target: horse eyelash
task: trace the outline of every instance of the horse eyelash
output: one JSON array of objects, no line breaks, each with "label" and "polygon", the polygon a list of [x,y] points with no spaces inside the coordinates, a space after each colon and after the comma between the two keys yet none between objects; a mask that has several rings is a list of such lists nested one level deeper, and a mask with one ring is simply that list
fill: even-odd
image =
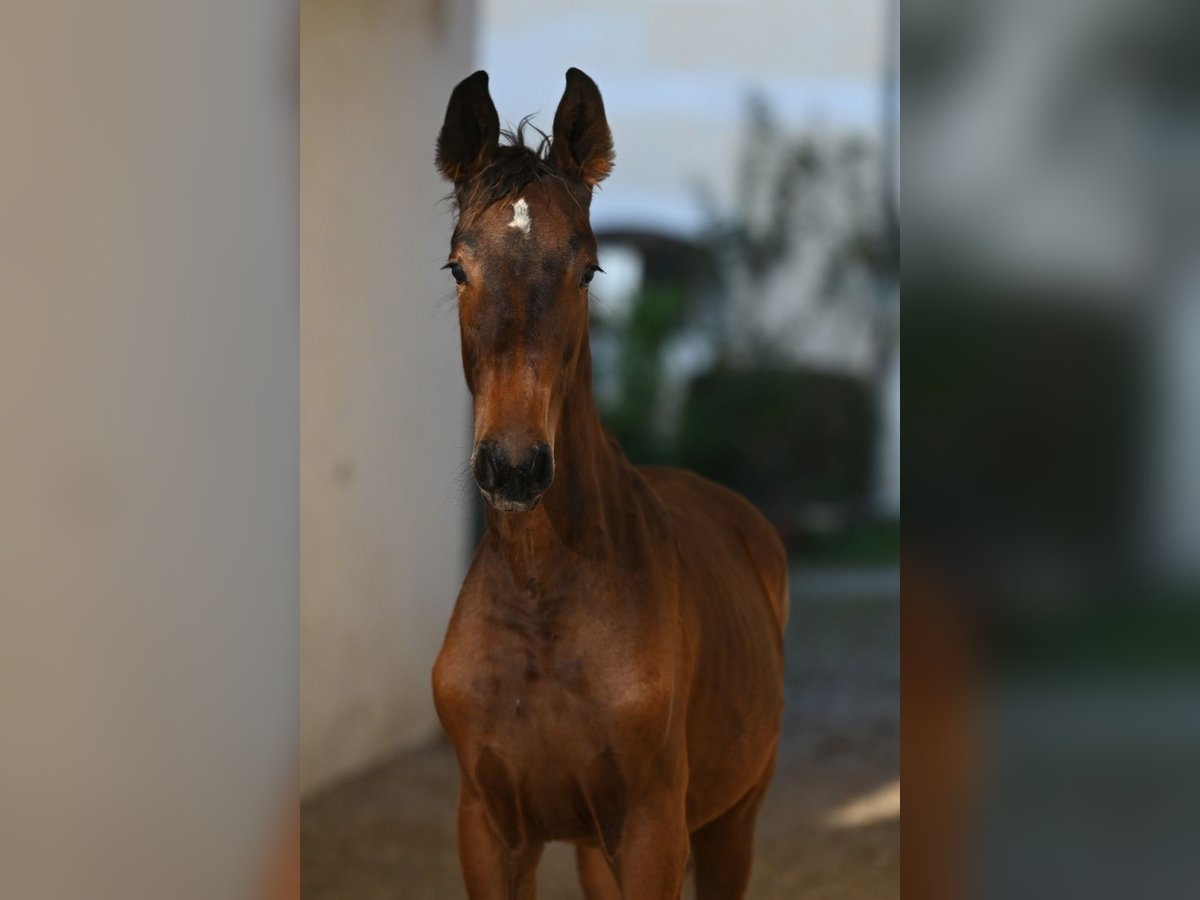
[{"label": "horse eyelash", "polygon": [[[450,270],[457,266],[461,269],[461,264],[456,260],[451,260],[441,267],[441,270]],[[460,285],[465,284],[467,281],[464,274],[464,279],[460,282],[456,276],[455,281]]]}]

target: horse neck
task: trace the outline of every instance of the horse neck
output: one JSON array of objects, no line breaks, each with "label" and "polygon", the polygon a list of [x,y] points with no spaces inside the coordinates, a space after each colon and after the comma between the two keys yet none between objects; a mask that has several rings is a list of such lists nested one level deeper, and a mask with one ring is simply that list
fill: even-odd
[{"label": "horse neck", "polygon": [[631,503],[631,464],[603,428],[593,395],[590,351],[586,336],[572,384],[564,400],[554,446],[555,474],[551,485],[537,507],[526,513],[502,513],[488,507],[486,517],[488,531],[506,556],[516,584],[527,588],[548,585],[569,574],[585,559],[594,560],[612,555],[622,538],[618,531]]}]

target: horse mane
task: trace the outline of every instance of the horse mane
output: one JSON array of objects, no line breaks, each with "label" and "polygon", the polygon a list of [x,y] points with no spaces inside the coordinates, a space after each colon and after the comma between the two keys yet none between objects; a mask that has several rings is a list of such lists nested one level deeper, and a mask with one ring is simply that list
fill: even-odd
[{"label": "horse mane", "polygon": [[[451,196],[456,204],[461,226],[463,216],[469,212],[472,218],[495,203],[509,199],[533,182],[539,182],[548,177],[560,181],[578,201],[590,196],[584,187],[567,178],[550,160],[551,137],[531,122],[531,115],[521,119],[515,129],[505,129],[501,131],[502,142],[495,152],[493,159],[481,170],[454,191]],[[536,132],[538,138],[532,147],[526,143],[526,129]]]}]

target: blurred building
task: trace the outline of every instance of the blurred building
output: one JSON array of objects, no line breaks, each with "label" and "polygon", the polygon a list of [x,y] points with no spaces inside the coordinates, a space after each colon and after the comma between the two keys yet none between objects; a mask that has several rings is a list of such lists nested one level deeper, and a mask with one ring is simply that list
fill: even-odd
[{"label": "blurred building", "polygon": [[479,65],[491,74],[491,91],[504,121],[538,113],[535,122],[548,130],[569,66],[582,67],[601,87],[616,147],[618,168],[593,201],[593,225],[600,230],[638,226],[692,236],[706,224],[695,192],[699,184],[711,186],[719,202],[730,205],[736,198],[736,175],[748,96],[760,94],[787,128],[818,126],[876,135],[880,116],[879,80],[884,67],[885,0],[845,0],[833,16],[824,0],[769,0],[749,4],[732,0],[616,0],[591,7],[559,0],[483,0],[480,10]]}]

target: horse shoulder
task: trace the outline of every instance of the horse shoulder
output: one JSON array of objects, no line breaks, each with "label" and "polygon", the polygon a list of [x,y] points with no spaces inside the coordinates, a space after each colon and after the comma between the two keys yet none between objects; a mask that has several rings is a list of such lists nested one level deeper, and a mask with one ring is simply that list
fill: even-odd
[{"label": "horse shoulder", "polygon": [[788,616],[788,564],[786,551],[777,532],[756,507],[738,493],[689,471],[664,467],[643,469],[643,474],[670,513],[685,571],[694,582],[727,585],[740,594],[765,597],[776,630],[782,635]]},{"label": "horse shoulder", "polygon": [[446,731],[452,731],[452,723],[470,716],[478,660],[485,649],[485,636],[478,624],[484,588],[484,580],[477,555],[461,588],[440,649],[432,669],[432,684],[435,707]]}]

